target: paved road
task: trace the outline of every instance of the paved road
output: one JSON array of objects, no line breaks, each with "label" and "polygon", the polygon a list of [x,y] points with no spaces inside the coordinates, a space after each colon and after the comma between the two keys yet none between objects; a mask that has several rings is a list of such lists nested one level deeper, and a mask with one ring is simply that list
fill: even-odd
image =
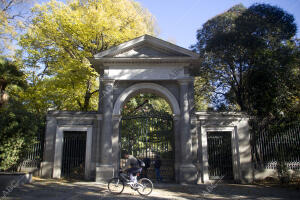
[{"label": "paved road", "polygon": [[[188,185],[164,184],[154,184],[155,189],[147,199],[154,200],[164,200],[168,199],[181,200],[218,199],[257,199],[266,200],[273,199],[277,200],[286,199],[300,199],[300,191],[293,189],[274,187],[268,187],[249,185],[222,184],[210,185]],[[97,200],[102,199],[113,200],[117,199],[124,200],[146,199],[136,192],[127,187],[122,194],[117,196],[109,194],[106,188],[106,185],[93,182],[75,182],[73,183],[61,182],[54,180],[35,180],[32,184],[16,187],[12,191],[7,193],[7,200],[76,200]],[[5,189],[1,188],[1,196],[5,190]]]}]

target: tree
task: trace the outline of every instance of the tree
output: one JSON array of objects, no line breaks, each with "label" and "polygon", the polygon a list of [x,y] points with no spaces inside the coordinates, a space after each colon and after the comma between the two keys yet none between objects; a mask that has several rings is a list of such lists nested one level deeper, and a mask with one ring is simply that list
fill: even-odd
[{"label": "tree", "polygon": [[211,102],[210,98],[213,90],[210,84],[210,80],[208,74],[207,76],[207,72],[205,76],[204,72],[202,72],[201,77],[195,77],[194,86],[194,96],[195,110],[198,111],[204,111],[210,109],[210,105],[209,105]]},{"label": "tree", "polygon": [[[296,27],[293,16],[289,14],[277,7],[265,4],[254,4],[247,9],[240,5],[234,7],[222,14],[215,17],[204,24],[203,28],[198,30],[197,35],[198,43],[192,47],[194,50],[199,52],[201,56],[202,66],[199,71],[209,73],[211,80],[210,85],[214,87],[214,96],[218,101],[215,103],[227,106],[235,105],[236,109],[247,112],[255,115],[259,113],[263,116],[278,114],[282,112],[284,107],[290,103],[292,98],[295,94],[295,87],[292,80],[298,80],[295,70],[295,66],[299,65],[299,59],[297,62],[298,48],[294,38],[296,31]],[[263,110],[268,105],[270,109]]]},{"label": "tree", "polygon": [[24,18],[24,12],[26,5],[31,1],[27,0],[0,0],[0,53],[4,53],[7,54],[11,53],[8,51],[13,50],[13,46],[12,41],[16,39],[18,29],[22,27],[22,22]]},{"label": "tree", "polygon": [[287,46],[282,46],[273,51],[267,50],[260,52],[260,54],[256,56],[256,62],[251,69],[244,73],[245,97],[245,102],[249,113],[261,119],[266,118],[275,120],[279,120],[282,118],[288,119],[294,121],[298,118],[293,114],[299,115],[299,108],[297,111],[297,105],[299,105],[299,85],[300,81],[299,66],[299,61],[297,61],[299,54],[299,49],[294,46],[295,45],[294,41],[290,42]]},{"label": "tree", "polygon": [[37,142],[37,134],[44,132],[45,123],[45,119],[40,115],[29,112],[26,109],[23,104],[12,99],[4,108],[0,110],[0,171],[15,171],[22,160],[26,154],[32,150],[32,145]]},{"label": "tree", "polygon": [[7,89],[8,87],[19,86],[24,87],[25,85],[25,80],[23,72],[19,70],[16,64],[11,62],[6,59],[0,57],[0,108],[6,103],[7,103],[9,95],[8,94]]},{"label": "tree", "polygon": [[[229,83],[228,78],[228,73],[224,73],[225,70],[221,61],[221,56],[215,51],[211,51],[209,48],[209,42],[215,38],[216,38],[219,33],[227,33],[231,31],[235,25],[235,21],[237,17],[241,15],[246,9],[241,3],[229,9],[228,11],[214,17],[203,24],[202,28],[197,31],[197,38],[198,42],[194,45],[191,46],[192,50],[200,54],[201,67],[194,73],[199,74],[203,81],[202,81],[201,87],[195,87],[195,94],[199,94],[200,97],[203,93],[210,96],[210,101],[216,105],[221,104],[224,100],[225,91],[227,91],[231,84]],[[202,91],[199,92],[200,88]]]},{"label": "tree", "polygon": [[[91,67],[87,58],[92,56],[98,52],[105,50],[113,46],[144,34],[155,34],[155,22],[153,16],[136,2],[129,0],[104,0],[100,1],[92,0],[70,0],[66,4],[53,0],[48,3],[34,7],[32,13],[34,15],[31,26],[21,38],[19,43],[23,48],[21,54],[24,59],[24,63],[27,67],[31,67],[40,72],[39,74],[35,74],[31,73],[31,79],[37,80],[31,86],[42,89],[41,96],[44,94],[50,98],[43,105],[49,106],[49,102],[56,109],[81,110],[95,110],[97,107],[98,95],[98,75],[95,70]],[[43,84],[42,88],[37,85]],[[30,102],[30,97],[26,97]],[[48,90],[44,90],[45,86]]]}]

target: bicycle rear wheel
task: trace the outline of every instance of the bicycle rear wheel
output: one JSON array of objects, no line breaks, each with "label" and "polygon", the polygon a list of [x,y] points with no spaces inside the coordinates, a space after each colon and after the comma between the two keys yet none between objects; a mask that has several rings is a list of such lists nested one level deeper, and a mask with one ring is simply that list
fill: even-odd
[{"label": "bicycle rear wheel", "polygon": [[113,178],[109,180],[108,185],[108,189],[110,193],[115,194],[119,194],[123,192],[124,188],[124,183],[121,179],[117,178]]},{"label": "bicycle rear wheel", "polygon": [[140,195],[146,196],[150,195],[153,189],[153,183],[151,182],[152,181],[146,178],[143,178],[138,181],[138,186],[137,190]]}]

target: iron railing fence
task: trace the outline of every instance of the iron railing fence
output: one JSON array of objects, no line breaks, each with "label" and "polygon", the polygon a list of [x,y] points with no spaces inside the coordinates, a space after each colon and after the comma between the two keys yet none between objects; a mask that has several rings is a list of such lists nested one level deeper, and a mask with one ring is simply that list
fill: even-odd
[{"label": "iron railing fence", "polygon": [[253,164],[255,169],[276,169],[279,163],[284,163],[288,169],[300,169],[300,123],[283,129],[271,130],[263,129],[265,130],[256,131],[251,133],[251,148]]},{"label": "iron railing fence", "polygon": [[26,168],[34,168],[39,169],[42,161],[43,159],[44,141],[44,132],[40,133],[38,133],[36,137],[37,143],[33,144],[30,149],[24,156],[25,157],[21,158],[21,163],[19,164],[19,168],[23,169]]}]

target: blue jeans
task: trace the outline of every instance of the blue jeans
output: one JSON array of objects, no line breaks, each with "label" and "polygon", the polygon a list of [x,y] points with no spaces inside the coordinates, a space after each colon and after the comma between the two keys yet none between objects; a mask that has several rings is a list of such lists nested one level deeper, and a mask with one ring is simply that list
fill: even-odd
[{"label": "blue jeans", "polygon": [[137,173],[141,173],[142,169],[143,168],[138,168],[134,167],[127,170],[128,175],[129,173],[130,181],[134,182],[135,180],[136,182],[135,177]]},{"label": "blue jeans", "polygon": [[160,174],[160,168],[155,168],[156,178],[157,181],[162,181],[162,178]]}]

